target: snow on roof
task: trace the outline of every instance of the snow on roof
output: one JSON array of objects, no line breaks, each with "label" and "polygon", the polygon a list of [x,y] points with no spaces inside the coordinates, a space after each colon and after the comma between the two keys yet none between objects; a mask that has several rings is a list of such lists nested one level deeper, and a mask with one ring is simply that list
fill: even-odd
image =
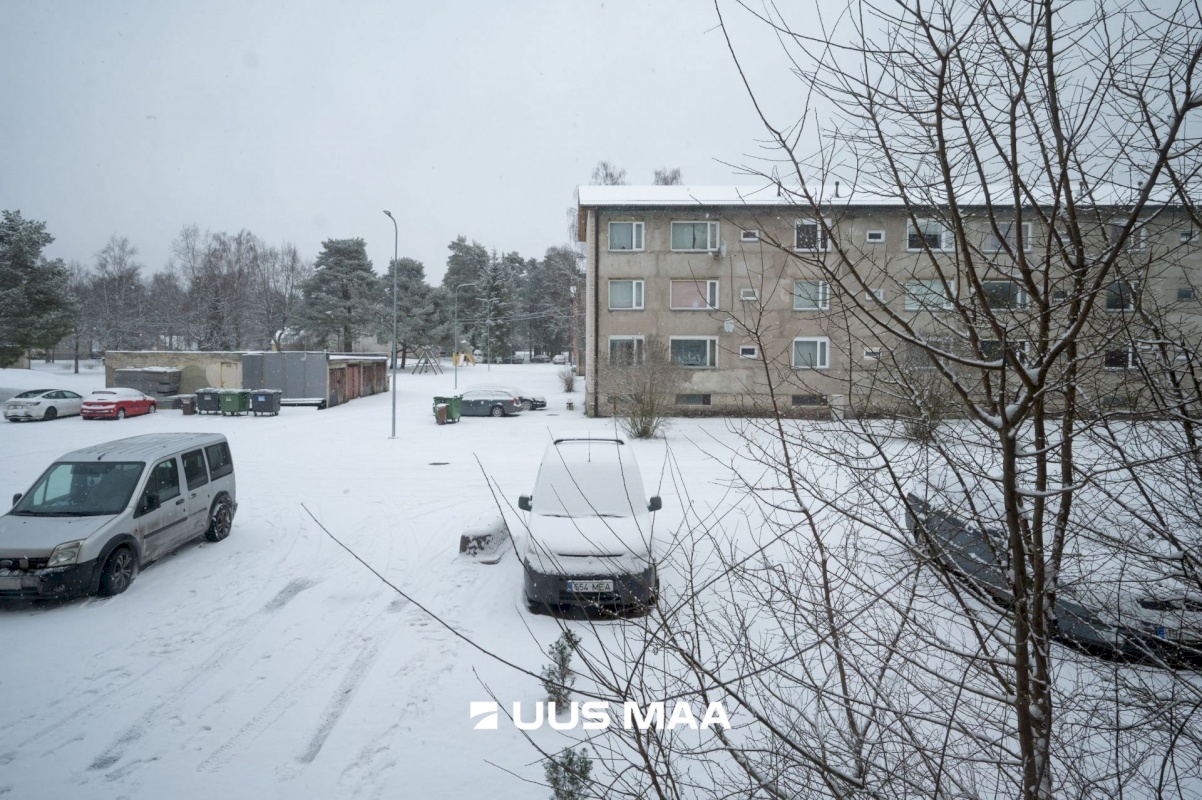
[{"label": "snow on roof", "polygon": [[[809,185],[805,187],[782,185],[779,189],[773,184],[761,186],[661,186],[657,185],[579,186],[579,207],[696,207],[719,206],[805,206],[813,202],[834,206],[902,206],[907,199],[895,191],[881,191],[856,187],[850,183],[835,181],[830,183]],[[978,185],[963,188],[956,193],[956,201],[963,206],[1013,205],[1011,186],[998,184],[983,187]],[[1139,188],[1109,183],[1089,186],[1087,194],[1090,203],[1100,205],[1129,205],[1137,199]],[[916,204],[944,204],[946,194],[932,187],[907,191],[909,202]],[[1051,190],[1036,189],[1031,192],[1040,204],[1048,204],[1057,199]],[[1150,201],[1158,204],[1172,201],[1167,186],[1161,198]],[[1082,203],[1078,185],[1078,203]]]}]

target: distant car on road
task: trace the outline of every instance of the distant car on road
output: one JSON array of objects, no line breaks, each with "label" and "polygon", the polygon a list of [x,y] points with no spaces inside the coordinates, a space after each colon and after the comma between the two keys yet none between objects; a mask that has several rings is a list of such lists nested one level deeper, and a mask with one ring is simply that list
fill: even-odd
[{"label": "distant car on road", "polygon": [[523,411],[546,409],[547,404],[545,397],[530,394],[514,387],[502,386],[496,387],[476,387],[480,390],[485,390],[502,392],[506,392],[517,396],[519,398]]},{"label": "distant car on road", "polygon": [[541,353],[531,357],[531,362],[534,363],[546,364],[551,362],[551,356],[545,353]]},{"label": "distant car on road", "polygon": [[2,407],[4,417],[11,422],[26,420],[53,420],[59,417],[80,414],[83,397],[71,390],[40,389],[23,392],[4,402]]},{"label": "distant car on road", "polygon": [[154,413],[157,409],[157,400],[135,389],[123,388],[111,388],[93,391],[82,403],[81,412],[83,419],[95,419],[102,418],[123,419],[127,416]]},{"label": "distant car on road", "polygon": [[556,365],[562,365],[567,364],[568,360],[568,355],[560,353],[554,356],[551,360],[552,363]]},{"label": "distant car on road", "polygon": [[523,409],[522,402],[514,392],[503,389],[473,389],[463,393],[461,404],[461,416],[488,416],[499,417],[519,414]]}]

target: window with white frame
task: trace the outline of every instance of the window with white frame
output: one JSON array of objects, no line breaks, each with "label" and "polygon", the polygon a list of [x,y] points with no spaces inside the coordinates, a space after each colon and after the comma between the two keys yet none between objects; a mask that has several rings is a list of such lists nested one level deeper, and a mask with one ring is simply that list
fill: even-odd
[{"label": "window with white frame", "polygon": [[987,252],[1000,252],[1008,250],[1021,250],[1028,253],[1032,248],[1031,239],[1032,224],[1028,222],[1021,223],[1021,228],[1014,222],[997,222],[997,228],[1000,235],[990,230],[986,235],[983,250]]},{"label": "window with white frame", "polygon": [[1129,370],[1138,368],[1138,354],[1134,347],[1129,346],[1125,347],[1107,350],[1104,357],[1104,365],[1106,369],[1113,370]]},{"label": "window with white frame", "polygon": [[671,280],[670,285],[670,308],[674,310],[712,310],[718,308],[718,294],[719,280]]},{"label": "window with white frame", "polygon": [[694,368],[713,368],[717,366],[717,355],[718,341],[716,337],[671,337],[669,343],[671,363],[680,366]]},{"label": "window with white frame", "polygon": [[869,230],[866,234],[866,242],[870,244],[879,244],[885,242],[885,230]]},{"label": "window with white frame", "polygon": [[1135,297],[1139,284],[1135,282],[1123,281],[1116,281],[1109,284],[1106,289],[1105,302],[1105,310],[1110,311],[1116,311],[1121,312],[1135,310]]},{"label": "window with white frame", "polygon": [[740,299],[744,301],[754,301],[758,300],[758,296],[756,288],[752,287],[745,287],[740,289]]},{"label": "window with white frame", "polygon": [[829,337],[798,337],[793,340],[792,365],[794,369],[829,369]]},{"label": "window with white frame", "polygon": [[982,339],[980,343],[981,353],[984,359],[991,362],[1006,361],[1010,363],[1027,364],[1028,343],[1024,341],[1007,341],[1004,350],[1000,340],[990,339]]},{"label": "window with white frame", "polygon": [[818,220],[798,220],[795,224],[795,233],[794,248],[799,251],[826,252],[829,248],[829,241],[827,231]]},{"label": "window with white frame", "polygon": [[981,285],[981,298],[985,306],[991,310],[1014,310],[1025,308],[1028,303],[1028,297],[1020,285],[1012,281],[984,281]]},{"label": "window with white frame", "polygon": [[644,306],[644,281],[640,279],[630,280],[609,280],[609,310],[642,310]]},{"label": "window with white frame", "polygon": [[865,301],[872,303],[886,303],[886,293],[884,288],[874,288],[865,293]]},{"label": "window with white frame", "polygon": [[[1142,251],[1145,245],[1146,229],[1143,221],[1137,221],[1130,231],[1126,239],[1123,243],[1123,249],[1127,251]],[[1106,225],[1107,243],[1113,245],[1121,240],[1126,227],[1126,222],[1113,222]]]},{"label": "window with white frame", "polygon": [[937,220],[919,219],[916,227],[913,221],[907,224],[907,250],[912,251],[922,251],[926,249],[939,252],[952,250],[954,242],[952,232]]},{"label": "window with white frame", "polygon": [[681,252],[703,252],[717,250],[719,246],[719,226],[717,221],[681,222],[672,221],[671,226],[671,250]]},{"label": "window with white frame", "polygon": [[758,347],[755,345],[743,345],[739,347],[739,358],[744,359],[754,359],[758,358]]},{"label": "window with white frame", "polygon": [[942,280],[936,279],[934,280],[913,280],[905,282],[905,310],[912,311],[947,309],[952,307],[948,289]]},{"label": "window with white frame", "polygon": [[609,223],[608,250],[613,251],[642,251],[644,247],[644,223],[639,221],[619,221]]},{"label": "window with white frame", "polygon": [[629,366],[642,364],[644,349],[644,336],[610,336],[608,340],[609,344],[609,360],[611,364]]},{"label": "window with white frame", "polygon": [[794,310],[829,310],[829,284],[825,281],[803,281],[799,280],[794,282]]},{"label": "window with white frame", "polygon": [[758,229],[742,229],[740,233],[740,242],[755,242],[759,241],[759,233]]},{"label": "window with white frame", "polygon": [[878,348],[865,348],[863,352],[863,360],[874,361],[879,360],[881,355],[881,350]]}]

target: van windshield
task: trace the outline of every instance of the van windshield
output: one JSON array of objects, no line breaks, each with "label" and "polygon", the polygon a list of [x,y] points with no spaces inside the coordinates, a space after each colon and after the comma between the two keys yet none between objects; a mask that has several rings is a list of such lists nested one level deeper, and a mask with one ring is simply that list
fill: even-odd
[{"label": "van windshield", "polygon": [[13,508],[12,514],[24,516],[83,516],[114,515],[126,508],[145,466],[145,462],[60,462],[51,466]]}]

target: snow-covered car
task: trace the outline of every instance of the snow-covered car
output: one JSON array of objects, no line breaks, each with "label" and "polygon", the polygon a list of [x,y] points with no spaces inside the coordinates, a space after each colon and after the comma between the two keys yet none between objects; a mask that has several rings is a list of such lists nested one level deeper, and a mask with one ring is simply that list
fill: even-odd
[{"label": "snow-covered car", "polygon": [[538,410],[547,408],[547,402],[545,397],[531,394],[514,387],[476,387],[480,390],[486,390],[504,392],[517,396],[521,404],[523,410]]},{"label": "snow-covered car", "polygon": [[81,411],[82,419],[97,419],[102,418],[123,419],[127,416],[154,413],[157,409],[157,399],[134,389],[117,387],[94,391],[82,402]]},{"label": "snow-covered car", "polygon": [[12,422],[28,420],[53,420],[59,417],[76,415],[80,414],[83,397],[73,391],[60,389],[39,389],[19,393],[2,404],[3,417]]},{"label": "snow-covered car", "polygon": [[[1092,652],[1141,659],[1151,657],[1193,661],[1202,659],[1202,597],[1171,576],[1160,574],[1125,554],[1094,553],[1080,574],[1062,574],[1054,608],[1057,639]],[[1010,552],[1005,535],[1001,529],[976,525],[911,493],[907,497],[907,526],[920,549],[972,589],[1004,607],[1013,603],[1013,586],[1009,568]]]},{"label": "snow-covered car", "polygon": [[514,392],[502,389],[473,389],[463,393],[461,403],[461,416],[486,416],[499,417],[519,414],[523,409],[522,402]]},{"label": "snow-covered car", "polygon": [[90,594],[113,595],[123,592],[135,578],[142,565],[163,556],[201,535],[215,542],[228,537],[237,505],[234,469],[228,443],[224,435],[199,433],[160,433],[107,442],[68,453],[52,463],[27,492],[15,496],[12,510],[0,517],[0,596],[59,598]]},{"label": "snow-covered car", "polygon": [[620,438],[586,434],[554,439],[545,450],[532,494],[519,497],[519,508],[527,512],[527,541],[523,557],[525,602],[532,611],[564,607],[645,613],[658,602],[659,580],[652,545],[651,513],[663,507],[659,496],[647,498],[632,448]]},{"label": "snow-covered car", "polygon": [[567,364],[568,360],[567,354],[560,353],[552,357],[551,362],[556,365],[562,365]]}]

